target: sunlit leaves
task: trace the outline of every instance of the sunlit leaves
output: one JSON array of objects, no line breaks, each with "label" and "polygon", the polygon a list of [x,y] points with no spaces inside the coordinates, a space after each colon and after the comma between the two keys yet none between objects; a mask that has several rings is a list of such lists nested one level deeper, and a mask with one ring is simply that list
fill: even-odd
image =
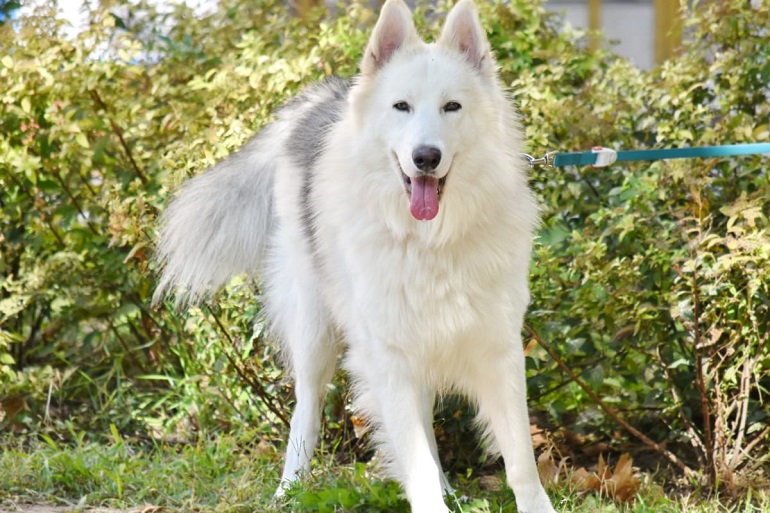
[{"label": "sunlit leaves", "polygon": [[[222,310],[196,310],[186,316],[147,307],[153,284],[151,256],[157,213],[179,183],[229,154],[272,118],[272,112],[304,85],[331,73],[353,76],[376,14],[357,2],[333,18],[312,10],[304,19],[287,15],[282,1],[224,1],[217,12],[200,17],[181,4],[167,14],[145,4],[146,17],[123,18],[97,10],[87,31],[70,37],[46,10],[19,21],[19,31],[0,26],[0,243],[0,384],[9,386],[0,400],[22,405],[4,420],[18,430],[42,418],[50,383],[55,382],[53,419],[68,416],[81,424],[113,422],[140,432],[167,430],[188,433],[249,422],[271,426],[275,418],[244,384],[236,369],[252,371],[267,393],[287,407],[272,350],[251,323],[260,311],[252,284],[237,283],[219,298]],[[728,158],[617,165],[607,168],[533,169],[531,182],[543,205],[543,221],[532,268],[532,306],[528,320],[599,394],[625,412],[652,436],[703,462],[702,435],[701,396],[694,384],[701,357],[715,419],[721,414],[721,449],[732,469],[750,468],[739,449],[766,447],[768,410],[770,259],[767,157]],[[585,150],[596,144],[622,149],[767,141],[770,137],[768,13],[741,1],[703,2],[687,19],[689,39],[681,56],[647,73],[604,50],[588,51],[584,34],[558,32],[559,21],[534,1],[477,2],[504,80],[520,110],[529,152]],[[543,352],[529,346],[530,386],[536,405],[548,410],[557,424],[604,433],[612,427]],[[424,6],[417,14],[418,27],[425,35],[436,35],[441,18]],[[717,411],[717,403],[741,405]]]}]

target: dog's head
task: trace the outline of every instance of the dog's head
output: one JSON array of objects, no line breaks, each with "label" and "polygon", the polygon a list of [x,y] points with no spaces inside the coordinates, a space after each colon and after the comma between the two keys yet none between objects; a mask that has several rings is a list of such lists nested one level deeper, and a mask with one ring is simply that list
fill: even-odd
[{"label": "dog's head", "polygon": [[[459,157],[476,150],[473,142],[501,118],[494,103],[499,93],[496,80],[496,66],[474,4],[471,0],[462,0],[450,11],[438,41],[432,44],[425,44],[417,34],[410,10],[402,0],[388,0],[384,5],[365,52],[361,65],[361,74],[354,100],[355,109],[362,120],[361,130],[372,134],[379,146],[386,150],[394,175],[405,191],[410,211],[415,219],[427,221],[436,217],[448,182],[453,181],[454,169]],[[473,162],[479,162],[479,155],[475,155]]]}]

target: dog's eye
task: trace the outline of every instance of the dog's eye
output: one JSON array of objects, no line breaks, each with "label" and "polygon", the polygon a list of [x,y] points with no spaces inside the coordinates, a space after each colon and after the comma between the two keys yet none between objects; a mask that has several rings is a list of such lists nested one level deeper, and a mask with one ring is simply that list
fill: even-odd
[{"label": "dog's eye", "polygon": [[460,103],[455,101],[451,101],[447,103],[446,103],[443,108],[444,112],[452,112],[460,110],[462,107]]},{"label": "dog's eye", "polygon": [[393,108],[399,111],[408,112],[409,112],[411,108],[409,104],[407,102],[403,101],[399,101],[393,105]]}]

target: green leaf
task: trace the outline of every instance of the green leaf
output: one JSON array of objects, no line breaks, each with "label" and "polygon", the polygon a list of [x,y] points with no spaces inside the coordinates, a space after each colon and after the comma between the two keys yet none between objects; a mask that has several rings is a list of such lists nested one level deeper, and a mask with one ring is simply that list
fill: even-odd
[{"label": "green leaf", "polygon": [[90,147],[90,144],[87,137],[85,133],[81,132],[80,132],[76,134],[75,135],[75,140],[81,148],[86,148],[86,149]]}]

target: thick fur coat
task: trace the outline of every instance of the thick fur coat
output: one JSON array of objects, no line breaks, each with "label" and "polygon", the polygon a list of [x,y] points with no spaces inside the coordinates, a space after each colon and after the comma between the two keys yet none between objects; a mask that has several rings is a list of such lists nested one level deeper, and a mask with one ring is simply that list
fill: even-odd
[{"label": "thick fur coat", "polygon": [[174,288],[181,302],[200,300],[242,271],[261,276],[270,328],[281,344],[295,381],[296,402],[279,496],[307,470],[319,435],[321,399],[339,358],[355,383],[356,405],[370,419],[393,476],[401,482],[414,512],[446,512],[443,494],[452,491],[440,468],[431,424],[436,395],[448,391],[466,394],[478,408],[478,422],[492,449],[502,454],[520,512],[550,513],[554,511],[538,479],[529,431],[523,349],[520,333],[529,298],[527,275],[538,210],[527,182],[516,115],[498,79],[496,65],[472,1],[461,0],[450,13],[438,42],[426,44],[417,36],[408,7],[400,0],[387,0],[361,62],[361,74],[351,82],[332,78],[308,89],[277,112],[277,119],[230,158],[183,185],[162,217],[158,253],[163,269],[157,298]]}]

